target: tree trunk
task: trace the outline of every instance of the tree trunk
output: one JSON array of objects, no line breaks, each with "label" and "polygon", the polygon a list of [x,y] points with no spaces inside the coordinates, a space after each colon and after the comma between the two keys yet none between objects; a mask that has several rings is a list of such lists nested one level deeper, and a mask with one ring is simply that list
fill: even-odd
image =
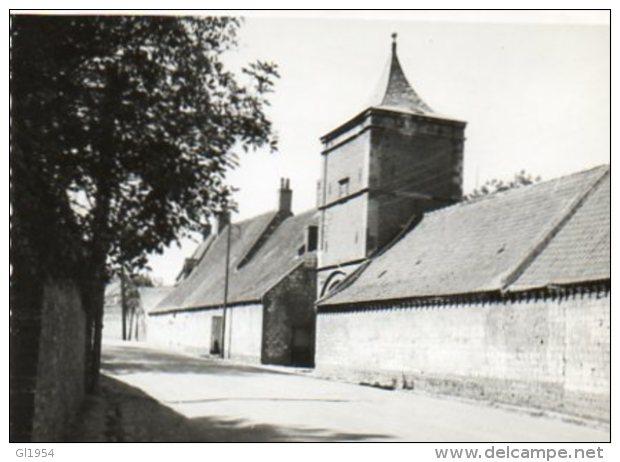
[{"label": "tree trunk", "polygon": [[105,287],[107,282],[106,263],[111,241],[109,220],[110,216],[113,181],[111,177],[115,152],[114,147],[114,133],[115,129],[114,112],[119,95],[118,82],[118,70],[111,68],[108,72],[108,83],[103,108],[106,115],[99,128],[98,163],[97,167],[95,205],[92,212],[92,225],[93,233],[90,251],[90,263],[85,275],[89,279],[85,281],[88,303],[88,309],[91,318],[92,340],[90,345],[89,382],[89,390],[94,392],[98,390],[101,359],[101,349]]},{"label": "tree trunk", "polygon": [[126,329],[127,304],[126,297],[126,285],[124,269],[121,269],[120,283],[121,285],[121,311],[122,333],[122,340],[127,340]]},{"label": "tree trunk", "polygon": [[87,379],[86,384],[88,392],[95,392],[98,390],[100,366],[101,362],[101,347],[103,320],[103,313],[105,290],[105,279],[93,274],[91,281],[88,281],[84,288],[88,314],[87,323],[87,366],[86,371]]}]

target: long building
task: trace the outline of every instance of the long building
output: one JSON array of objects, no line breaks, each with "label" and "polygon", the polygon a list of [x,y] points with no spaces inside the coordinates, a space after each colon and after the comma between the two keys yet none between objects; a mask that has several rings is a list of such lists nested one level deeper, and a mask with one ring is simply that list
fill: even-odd
[{"label": "long building", "polygon": [[554,180],[461,203],[426,214],[413,229],[369,260],[336,289],[318,302],[316,363],[322,375],[394,388],[424,390],[544,408],[608,421],[610,409],[610,176],[607,165]]}]

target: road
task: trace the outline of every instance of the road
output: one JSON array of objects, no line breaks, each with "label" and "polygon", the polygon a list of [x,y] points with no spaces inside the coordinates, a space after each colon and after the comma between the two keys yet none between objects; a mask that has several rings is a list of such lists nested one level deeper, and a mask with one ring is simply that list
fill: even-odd
[{"label": "road", "polygon": [[417,441],[433,442],[552,441],[609,441],[609,430],[604,427],[585,424],[554,416],[445,397],[435,397],[411,392],[391,391],[325,380],[263,368],[237,365],[215,359],[205,359],[157,350],[135,345],[108,344],[104,346],[103,367],[104,374],[141,390],[156,400],[165,412],[176,415],[175,428],[190,429],[191,435],[178,440],[205,441]]}]

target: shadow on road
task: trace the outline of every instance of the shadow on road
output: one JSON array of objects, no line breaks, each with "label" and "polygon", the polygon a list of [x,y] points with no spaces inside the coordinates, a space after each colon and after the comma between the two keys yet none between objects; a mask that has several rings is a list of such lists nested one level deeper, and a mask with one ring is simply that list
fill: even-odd
[{"label": "shadow on road", "polygon": [[284,374],[283,372],[271,371],[251,366],[233,365],[226,363],[214,358],[194,358],[187,356],[180,357],[177,353],[168,353],[143,347],[135,348],[129,348],[125,346],[105,345],[102,354],[102,369],[114,375],[121,375],[145,372],[153,372],[183,374],[216,374],[222,376],[240,376],[259,373],[268,374]]},{"label": "shadow on road", "polygon": [[258,402],[270,401],[271,402],[325,402],[336,403],[351,402],[353,400],[320,398],[284,398],[268,397],[270,398],[262,397],[227,397],[225,398],[209,398],[199,399],[183,400],[165,401],[164,404],[187,404],[206,403],[230,401],[237,402],[241,401]]},{"label": "shadow on road", "polygon": [[100,391],[97,395],[89,397],[82,412],[65,439],[69,442],[288,442],[292,441],[317,442],[387,440],[391,439],[389,435],[348,433],[336,432],[326,429],[303,427],[283,427],[259,423],[241,419],[229,419],[210,417],[187,418],[158,402],[140,390],[108,376],[102,376]]},{"label": "shadow on road", "polygon": [[389,436],[376,434],[362,434],[335,432],[323,429],[300,427],[280,427],[264,424],[252,424],[240,419],[223,420],[204,417],[192,419],[193,424],[210,436],[211,441],[234,442],[338,442],[346,441],[353,442],[389,440]]}]

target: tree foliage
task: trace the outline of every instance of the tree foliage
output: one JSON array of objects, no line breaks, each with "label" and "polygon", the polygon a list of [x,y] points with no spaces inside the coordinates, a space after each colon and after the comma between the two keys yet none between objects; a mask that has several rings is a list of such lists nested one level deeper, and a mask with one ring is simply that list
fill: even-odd
[{"label": "tree foliage", "polygon": [[276,72],[275,65],[259,62],[250,64],[244,71],[248,81],[245,85],[222,65],[221,54],[234,46],[240,20],[233,18],[154,17],[142,16],[13,16],[12,21],[12,77],[14,168],[27,170],[34,183],[32,187],[54,197],[59,221],[79,234],[88,254],[96,254],[95,247],[104,247],[109,269],[120,262],[140,266],[144,264],[148,253],[161,250],[186,230],[198,229],[210,212],[224,206],[230,198],[230,190],[225,180],[226,172],[236,164],[235,148],[245,150],[265,145],[275,146],[270,124],[264,112]]},{"label": "tree foliage", "polygon": [[465,197],[468,200],[496,193],[529,185],[541,181],[541,176],[534,176],[524,171],[526,170],[522,170],[513,176],[513,178],[507,181],[499,179],[492,179],[485,182],[481,187],[475,189]]},{"label": "tree foliage", "polygon": [[122,265],[131,272],[144,266],[149,253],[158,252],[185,233],[200,229],[210,214],[231,205],[231,190],[226,181],[226,173],[237,164],[237,153],[264,146],[277,147],[272,127],[266,115],[267,98],[278,75],[274,64],[259,61],[246,66],[241,77],[226,68],[221,55],[236,45],[236,35],[242,21],[227,17],[69,16],[11,16],[11,158],[13,222],[13,264],[38,277],[67,275],[81,279],[85,302],[88,307],[94,355],[99,347],[105,282]]}]

